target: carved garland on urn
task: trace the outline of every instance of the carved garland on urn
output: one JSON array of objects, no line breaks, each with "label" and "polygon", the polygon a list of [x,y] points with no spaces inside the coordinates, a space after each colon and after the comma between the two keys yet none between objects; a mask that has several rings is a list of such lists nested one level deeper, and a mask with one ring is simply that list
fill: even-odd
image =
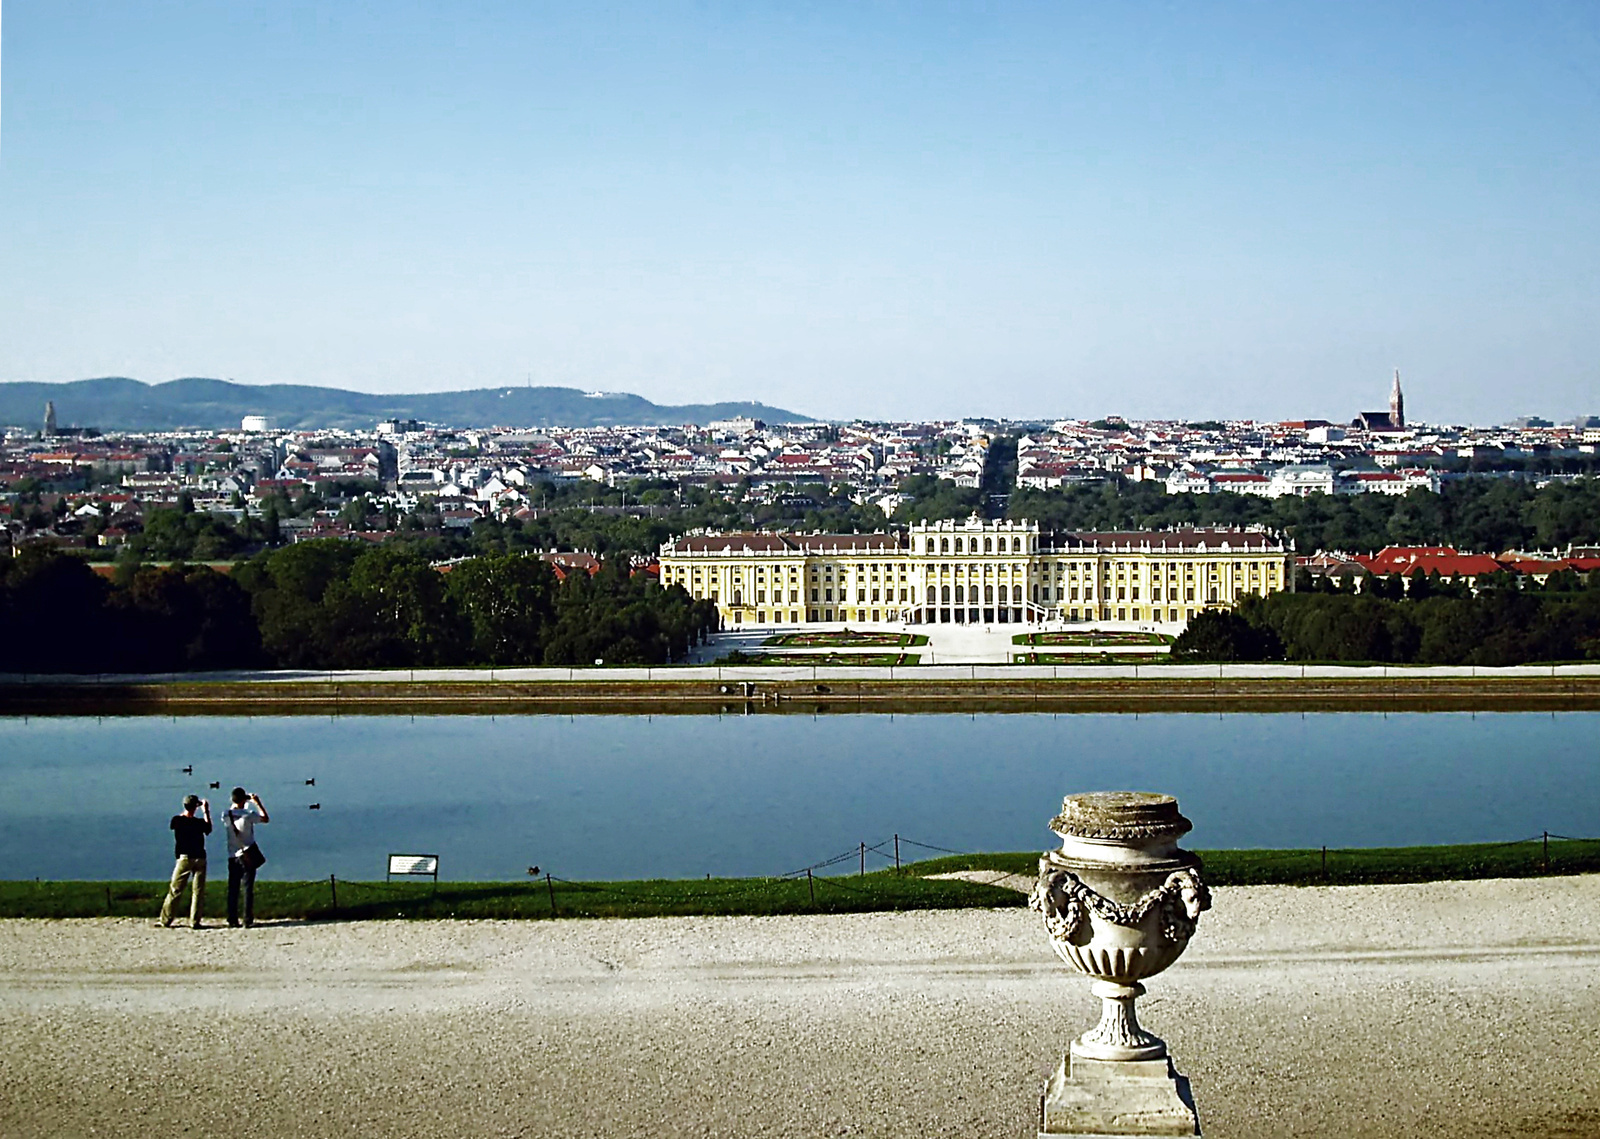
[{"label": "carved garland on urn", "polygon": [[1119,903],[1102,895],[1088,886],[1071,871],[1050,866],[1047,860],[1042,860],[1039,878],[1029,898],[1029,906],[1042,915],[1044,925],[1051,939],[1064,943],[1070,939],[1091,912],[1110,923],[1128,927],[1138,926],[1155,909],[1161,910],[1161,932],[1166,941],[1173,944],[1186,943],[1193,934],[1200,914],[1212,907],[1209,891],[1195,870],[1188,868],[1171,873],[1161,885],[1145,894],[1132,904]]}]

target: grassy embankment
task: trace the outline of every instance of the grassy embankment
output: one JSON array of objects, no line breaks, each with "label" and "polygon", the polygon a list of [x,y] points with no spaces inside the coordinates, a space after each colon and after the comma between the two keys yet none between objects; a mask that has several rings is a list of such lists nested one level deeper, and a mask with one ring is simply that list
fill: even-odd
[{"label": "grassy embankment", "polygon": [[[337,909],[330,881],[258,883],[256,912],[259,919],[351,920],[405,918],[548,918],[557,917],[634,917],[680,915],[772,915],[1011,906],[1024,905],[1025,895],[1008,889],[950,880],[929,880],[926,875],[957,870],[1001,870],[1032,877],[1038,865],[1036,853],[993,853],[943,857],[857,876],[667,880],[620,882],[465,882],[431,883],[337,882]],[[1547,848],[1539,841],[1501,844],[1343,850],[1239,850],[1203,852],[1206,880],[1213,885],[1337,885],[1521,877],[1600,872],[1600,840],[1550,840]],[[155,917],[166,888],[161,882],[0,881],[0,918]],[[225,894],[214,882],[208,893],[208,921],[219,921]]]}]

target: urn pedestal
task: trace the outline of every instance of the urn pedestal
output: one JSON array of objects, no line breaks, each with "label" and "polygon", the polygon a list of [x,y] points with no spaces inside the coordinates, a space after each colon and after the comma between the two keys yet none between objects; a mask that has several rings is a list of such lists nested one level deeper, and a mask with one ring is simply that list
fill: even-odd
[{"label": "urn pedestal", "polygon": [[1140,981],[1164,970],[1181,955],[1210,899],[1200,875],[1200,859],[1176,845],[1191,828],[1171,796],[1130,792],[1103,792],[1068,796],[1050,828],[1062,837],[1062,847],[1043,856],[1030,906],[1040,913],[1053,949],[1065,964],[1092,979],[1091,991],[1103,1000],[1100,1023],[1074,1041],[1046,1086],[1040,1110],[1040,1136],[1197,1136],[1201,1130],[1187,1080],[1176,1072],[1164,1042],[1139,1025],[1134,1002],[1146,991]]}]

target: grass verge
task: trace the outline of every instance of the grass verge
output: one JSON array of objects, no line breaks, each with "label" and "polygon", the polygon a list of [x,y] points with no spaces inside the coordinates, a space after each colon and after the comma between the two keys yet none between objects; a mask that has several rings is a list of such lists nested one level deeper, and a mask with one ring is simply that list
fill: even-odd
[{"label": "grass verge", "polygon": [[[1302,886],[1412,883],[1437,881],[1550,876],[1600,872],[1600,839],[1551,839],[1546,862],[1545,845],[1537,839],[1512,843],[1386,848],[1201,851],[1206,882],[1213,886],[1270,885]],[[926,874],[968,869],[1001,870],[1031,876],[1037,872],[1037,853],[994,853],[952,856],[915,863],[915,873]]]},{"label": "grass verge", "polygon": [[[982,907],[1022,904],[1021,896],[1010,890],[957,881],[932,881],[913,873],[888,870],[848,877],[715,879],[602,882],[439,882],[337,882],[337,908],[331,882],[257,882],[255,912],[257,919],[358,920],[406,918],[547,919],[551,917],[639,917],[681,915],[772,915]],[[0,882],[0,918],[156,917],[165,894],[165,882],[5,881]],[[208,883],[205,920],[218,923],[224,914],[225,893]],[[187,893],[181,916],[187,916]]]},{"label": "grass verge", "polygon": [[[483,919],[523,919],[731,915],[760,916],[1022,906],[1026,899],[1020,892],[956,880],[931,880],[925,875],[962,870],[1000,870],[1032,877],[1037,872],[1037,852],[952,855],[861,875],[802,878],[742,878],[600,882],[461,882],[427,883],[337,882],[337,907],[331,882],[258,882],[255,915],[262,920]],[[1550,876],[1600,872],[1600,840],[1550,840],[1547,849],[1539,839],[1519,843],[1326,850],[1315,849],[1202,851],[1206,879],[1213,886],[1264,885],[1346,885]],[[0,918],[156,917],[165,892],[165,882],[19,881],[0,881]],[[225,894],[212,883],[207,896],[208,922],[221,921]]]}]

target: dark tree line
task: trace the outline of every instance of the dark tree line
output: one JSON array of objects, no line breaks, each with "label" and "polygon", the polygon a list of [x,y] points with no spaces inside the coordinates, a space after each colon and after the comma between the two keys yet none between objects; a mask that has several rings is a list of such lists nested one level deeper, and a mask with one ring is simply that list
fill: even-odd
[{"label": "dark tree line", "polygon": [[580,572],[561,581],[545,561],[518,554],[486,555],[458,563],[443,574],[415,552],[396,546],[366,547],[347,541],[325,539],[262,553],[225,575],[203,566],[120,564],[112,581],[98,575],[80,558],[32,548],[0,563],[0,672],[177,671],[258,667],[325,668],[473,665],[531,665],[656,664],[677,660],[718,624],[715,606],[606,562],[594,577]]},{"label": "dark tree line", "polygon": [[[1007,516],[1035,520],[1048,530],[1124,530],[1206,525],[1261,525],[1283,532],[1301,550],[1373,551],[1394,544],[1449,545],[1466,550],[1493,552],[1515,547],[1561,548],[1570,543],[1600,543],[1600,479],[1588,478],[1537,487],[1523,480],[1481,478],[1449,482],[1440,494],[1418,489],[1401,498],[1377,494],[1269,499],[1237,494],[1169,495],[1161,483],[1114,480],[1053,490],[1015,489],[1009,496]],[[431,504],[401,519],[384,513],[362,497],[346,503],[349,524],[399,527],[390,542],[430,559],[551,549],[583,549],[606,557],[653,556],[664,542],[691,529],[734,530],[755,528],[846,532],[882,530],[888,523],[878,507],[853,502],[846,488],[802,483],[759,498],[747,482],[716,490],[642,478],[621,486],[537,484],[528,492],[539,516],[519,521],[480,520],[466,533],[441,531]],[[322,500],[307,495],[298,500],[273,499],[238,524],[180,510],[151,510],[144,533],[130,540],[128,555],[154,560],[226,558],[279,544],[279,521],[323,506]],[[896,524],[982,514],[1008,476],[989,479],[984,491],[928,476],[912,476],[898,488],[912,498],[895,512]],[[1009,471],[1014,451],[992,448],[990,474]]]},{"label": "dark tree line", "polygon": [[1210,611],[1197,615],[1173,646],[1174,658],[1211,661],[1251,661],[1270,660],[1500,666],[1526,663],[1600,659],[1600,573],[1591,574],[1587,583],[1571,572],[1555,575],[1542,587],[1497,574],[1474,595],[1463,585],[1444,584],[1417,573],[1405,584],[1397,577],[1379,579],[1361,593],[1316,590],[1245,598],[1233,611]]},{"label": "dark tree line", "polygon": [[1540,486],[1517,479],[1477,478],[1447,482],[1438,494],[1420,488],[1400,497],[1377,494],[1266,498],[1228,493],[1169,495],[1161,483],[1112,481],[1047,490],[1018,489],[1009,500],[1008,516],[1038,520],[1045,529],[1066,530],[1154,529],[1198,525],[1239,526],[1257,524],[1285,533],[1302,553],[1320,550],[1375,551],[1387,545],[1447,545],[1469,551],[1494,552],[1520,547],[1554,548],[1600,542],[1600,479],[1586,478]]}]

